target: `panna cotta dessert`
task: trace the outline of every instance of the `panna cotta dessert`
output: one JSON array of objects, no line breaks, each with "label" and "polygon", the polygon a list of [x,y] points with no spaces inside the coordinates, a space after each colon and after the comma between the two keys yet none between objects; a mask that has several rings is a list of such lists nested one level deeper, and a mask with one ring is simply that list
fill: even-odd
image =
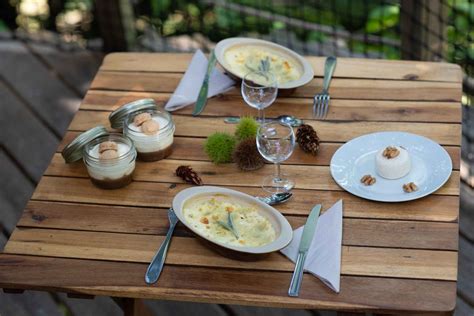
[{"label": "panna cotta dessert", "polygon": [[135,161],[137,154],[133,144],[130,139],[119,134],[112,134],[99,137],[88,143],[84,147],[83,159],[92,182],[98,187],[106,189],[115,189],[123,187],[132,182],[132,175],[135,168]]},{"label": "panna cotta dessert", "polygon": [[139,160],[146,161],[157,161],[167,157],[172,153],[172,148],[174,136],[175,126],[169,113],[158,110],[148,110],[146,111],[132,113],[128,116],[123,125],[123,133],[131,139],[137,151]]},{"label": "panna cotta dessert", "polygon": [[382,149],[376,154],[375,162],[378,175],[386,179],[398,179],[403,177],[409,173],[411,168],[411,160],[408,151],[404,148],[400,146],[389,146]]}]

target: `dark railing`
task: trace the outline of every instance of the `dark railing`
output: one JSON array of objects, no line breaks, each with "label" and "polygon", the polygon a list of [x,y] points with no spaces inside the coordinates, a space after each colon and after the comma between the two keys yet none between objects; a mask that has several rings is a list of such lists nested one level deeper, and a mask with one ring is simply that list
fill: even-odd
[{"label": "dark railing", "polygon": [[[45,29],[61,33],[66,40],[84,43],[93,38],[101,36],[106,51],[125,50],[193,50],[199,47],[207,50],[214,43],[224,38],[241,35],[264,38],[279,42],[303,54],[322,55],[332,54],[343,56],[372,57],[394,59],[445,60],[460,64],[468,75],[473,76],[474,46],[472,48],[474,23],[474,0],[279,0],[90,0],[49,0],[47,9],[27,10],[21,5],[27,0],[0,1],[0,30],[7,28],[12,30],[19,27],[28,30]],[[176,44],[178,36],[190,38],[188,44],[184,38]]]}]

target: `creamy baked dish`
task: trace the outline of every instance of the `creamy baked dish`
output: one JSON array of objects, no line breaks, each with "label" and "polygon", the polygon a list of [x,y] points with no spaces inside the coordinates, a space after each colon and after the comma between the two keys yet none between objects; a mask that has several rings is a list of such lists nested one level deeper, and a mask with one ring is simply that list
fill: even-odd
[{"label": "creamy baked dish", "polygon": [[254,71],[261,70],[262,61],[268,61],[269,71],[275,75],[279,84],[297,80],[302,76],[302,71],[296,61],[291,58],[272,49],[264,46],[244,45],[229,48],[224,54],[224,58],[230,69],[229,70],[238,76],[243,77],[249,72]]},{"label": "creamy baked dish", "polygon": [[183,210],[184,217],[187,224],[207,238],[213,241],[239,247],[255,247],[265,245],[273,242],[276,238],[276,232],[273,226],[268,219],[260,214],[258,206],[247,203],[228,195],[222,194],[213,194],[194,197],[184,203]]}]

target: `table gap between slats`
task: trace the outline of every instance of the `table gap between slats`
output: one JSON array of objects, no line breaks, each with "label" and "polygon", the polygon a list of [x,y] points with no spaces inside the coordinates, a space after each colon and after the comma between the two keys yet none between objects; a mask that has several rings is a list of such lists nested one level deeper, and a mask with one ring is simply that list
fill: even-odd
[{"label": "table gap between slats", "polygon": [[[419,100],[430,101],[460,102],[462,95],[459,83],[403,81],[393,81],[366,79],[342,79],[334,78],[331,82],[329,90],[332,99],[377,100],[384,100],[415,101]],[[178,74],[150,73],[146,75],[137,73],[108,73],[100,70],[89,88],[93,90],[122,91],[172,93],[175,89],[181,79],[182,75]],[[303,87],[300,87],[293,92],[281,90],[279,96],[288,96],[294,98],[312,98],[318,92],[322,90],[322,79],[316,78]],[[240,95],[240,90],[236,86],[224,94],[236,96]]]},{"label": "table gap between slats", "polygon": [[[435,103],[428,106],[414,102],[409,102],[403,110],[400,106],[387,105],[385,110],[375,119],[365,116],[358,116],[355,112],[360,108],[352,107],[354,110],[345,116],[344,108],[352,109],[350,106],[343,105],[343,107],[333,106],[344,112],[335,118],[331,109],[326,120],[317,120],[312,117],[312,100],[301,104],[297,104],[289,102],[282,106],[278,104],[269,107],[265,109],[266,116],[271,118],[279,115],[284,112],[291,114],[308,122],[317,123],[344,123],[351,122],[355,123],[364,122],[375,122],[398,123],[402,122],[413,123],[438,124],[448,124],[461,125],[459,103]],[[218,104],[225,101],[219,100],[218,96],[215,100],[211,99],[204,112],[198,117],[208,119],[223,119],[228,116],[235,116],[235,113],[240,113],[240,116],[250,116],[255,115],[255,110],[242,103],[227,102],[230,104],[223,106]],[[86,103],[87,109],[81,108],[78,113],[82,112],[82,115],[90,115],[94,118],[97,115],[108,115],[115,109],[128,102],[139,99],[134,97],[123,100],[119,100],[113,101],[115,105],[107,105],[107,109],[102,105],[95,103]],[[183,119],[196,118],[191,115],[194,106],[190,105],[178,111],[172,112],[173,117],[183,117]],[[384,110],[383,105],[378,109],[373,107],[378,105],[371,102],[362,110],[373,116],[377,115],[377,111]],[[386,115],[392,115],[397,118],[387,121]],[[435,121],[432,121],[428,115],[434,116]],[[440,113],[431,113],[434,111],[440,111]],[[390,111],[390,107],[396,108]],[[415,119],[410,118],[411,114]],[[416,103],[416,108],[412,105]],[[406,109],[411,106],[412,109]]]},{"label": "table gap between slats", "polygon": [[[3,253],[65,258],[74,258],[90,260],[101,260],[121,262],[149,263],[156,251],[157,246],[163,241],[164,236],[156,236],[128,234],[91,232],[64,230],[40,229],[16,229],[5,248]],[[342,245],[341,275],[352,276],[362,276],[456,281],[457,273],[457,251],[425,250],[370,247],[346,246]],[[265,260],[257,261],[244,261],[229,259],[216,253],[200,243],[196,238],[175,236],[169,250],[166,263],[177,266],[186,266],[209,267],[215,269],[231,269],[257,271],[283,271],[292,272],[295,266],[280,253],[272,253]]]},{"label": "table gap between slats", "polygon": [[[367,77],[363,78],[354,76],[346,75],[347,76],[335,74],[337,75],[333,75],[333,78],[343,79],[360,80],[362,79],[367,80],[373,80],[386,81],[390,82],[391,81],[395,82],[400,81],[404,81],[426,83],[432,82],[435,83],[461,83],[457,81],[436,79],[431,80],[427,79],[426,80],[422,79],[395,78],[385,78]],[[167,75],[178,75],[183,76],[185,72],[183,71],[167,71],[145,70],[123,70],[117,69],[117,70],[102,68],[100,71],[107,74],[140,74],[144,75],[157,74],[157,73]],[[312,78],[317,79],[324,79],[324,74],[317,74]],[[219,69],[222,70],[219,64]]]},{"label": "table gap between slats", "polygon": [[[192,161],[210,161],[204,150],[205,137],[174,136],[173,153],[166,159]],[[309,165],[329,166],[333,154],[343,143],[335,143],[321,142],[317,156],[310,155],[300,150],[298,146],[295,149],[291,157],[282,164]],[[443,146],[450,156],[453,163],[453,170],[459,170],[460,166],[460,146]],[[56,151],[58,154],[62,151],[64,147],[80,134],[80,132],[67,132]]]},{"label": "table gap between slats", "polygon": [[[417,101],[360,100],[332,99],[327,120],[349,120],[353,121],[370,120],[429,122],[445,122],[460,123],[462,114],[459,110],[459,102]],[[163,105],[170,97],[172,93],[134,92],[91,90],[86,96],[81,106],[81,110],[100,110],[111,111],[126,103],[142,98],[154,98],[158,104]],[[231,116],[237,113],[241,115],[255,115],[255,111],[245,104],[240,95],[233,95],[223,94],[209,99],[207,107],[201,115],[206,116]],[[289,113],[303,119],[312,119],[312,99],[278,97],[274,104],[266,109],[267,117],[274,117],[284,113]],[[175,115],[192,114],[192,105],[173,113]]]},{"label": "table gap between slats", "polygon": [[[437,251],[452,251],[456,252],[458,247],[454,241],[450,243],[442,239],[456,229],[455,223],[447,223],[437,222],[435,226],[432,222],[420,221],[380,220],[368,219],[363,219],[366,223],[360,224],[361,219],[355,218],[345,218],[346,222],[343,227],[347,231],[343,236],[342,244],[345,246],[358,246],[356,247],[399,249],[426,250]],[[49,230],[53,229],[66,231],[79,232],[118,233],[125,235],[142,235],[165,236],[168,228],[167,226],[158,226],[147,228],[151,225],[144,225],[147,231],[138,231],[117,226],[113,227],[101,223],[104,227],[97,229],[90,223],[73,223],[76,225],[70,228],[52,224],[40,224],[30,223],[23,221],[17,225],[17,229],[42,229]],[[194,234],[183,225],[179,224],[175,231],[174,236],[185,238],[195,238]],[[418,240],[410,241],[409,229],[412,229],[411,234],[415,234],[420,232],[429,235],[431,244],[426,244]],[[296,215],[285,215],[294,229],[303,225],[305,217]],[[379,240],[372,241],[367,238],[367,227],[371,225],[380,225],[386,231],[376,227],[372,232],[374,237],[382,238]],[[402,246],[398,246],[388,239],[387,232],[394,233],[401,240],[406,242]],[[164,223],[166,219],[166,209],[157,209],[154,215]],[[438,236],[435,236],[434,229],[439,229]],[[11,240],[15,241],[18,236],[14,236]],[[412,226],[419,226],[418,231]],[[406,236],[401,236],[404,232]]]},{"label": "table gap between slats", "polygon": [[[308,120],[307,124],[312,125],[317,131],[321,139],[323,139],[327,142],[345,142],[358,136],[378,131],[403,131],[418,134],[429,138],[443,145],[460,145],[461,124],[429,123],[391,122],[353,121],[354,122],[318,121]],[[225,123],[221,117],[199,117],[199,119],[193,117],[178,115],[174,115],[173,119],[176,125],[175,135],[180,136],[197,136],[206,137],[213,132],[219,131],[233,133],[235,129],[235,125]],[[106,111],[91,111],[81,110],[76,115],[69,127],[69,131],[83,131],[97,125],[102,125],[111,130],[109,126],[108,116],[110,112]]]},{"label": "table gap between slats", "polygon": [[[261,188],[261,178],[273,174],[272,166],[266,165],[261,169],[249,175],[239,183],[235,183],[231,180],[237,174],[241,172],[235,165],[215,167],[211,162],[199,162],[195,161],[192,165],[193,169],[200,174],[203,182],[207,185],[229,186],[240,187],[252,187]],[[283,170],[294,178],[299,179],[295,186],[296,189],[312,191],[314,189],[339,192],[345,191],[333,182],[329,172],[329,167],[323,166],[289,165],[285,165]],[[189,165],[188,161],[172,160],[163,160],[162,165],[166,163],[166,168],[156,168],[137,164],[133,176],[135,182],[163,183],[168,184],[180,184],[185,182],[175,175],[175,170],[182,165]],[[61,165],[62,157],[55,153],[51,164],[43,175],[61,178],[89,178],[88,174],[84,165],[77,164],[68,166],[63,168]],[[432,194],[437,195],[459,196],[459,171],[453,171],[451,176],[443,186]],[[219,174],[215,171],[208,171],[214,168],[218,169]],[[315,183],[314,178],[318,178],[319,182]]]},{"label": "table gap between slats", "polygon": [[[414,81],[421,80],[429,80],[462,83],[462,74],[458,65],[438,62],[402,61],[395,61],[371,59],[367,59],[347,58],[339,57],[337,66],[334,73],[334,77],[342,77],[347,76],[353,78],[374,78],[391,79],[410,80]],[[104,60],[100,70],[129,71],[154,72],[165,72],[169,71],[178,72],[184,72],[187,68],[192,56],[191,54],[144,53],[136,54],[132,56],[120,53],[109,54]],[[316,76],[323,76],[325,57],[306,56],[306,58],[312,66]]]},{"label": "table gap between slats", "polygon": [[[107,70],[99,69],[94,81],[89,90],[113,90],[114,85],[110,86],[103,84],[103,81],[107,81],[111,79],[110,77],[115,76],[119,82],[119,85],[125,85],[125,82],[120,82],[125,77],[137,77],[139,83],[146,79],[158,78],[157,83],[163,82],[163,76],[167,79],[171,79],[174,83],[182,78],[184,74],[183,72],[149,71],[145,72],[141,71],[133,71]],[[418,87],[435,87],[444,86],[454,87],[459,84],[459,82],[435,80],[414,80],[382,78],[371,78],[349,77],[333,76],[333,79],[337,88],[339,86],[338,82],[342,83],[358,81],[352,84],[366,84],[370,82],[376,82],[376,85],[390,83],[402,86],[411,83]],[[312,80],[304,86],[291,90],[282,89],[283,95],[296,96],[300,96],[302,91],[306,91],[310,88],[314,88],[318,82],[318,87],[322,87],[323,76],[314,76]],[[167,90],[155,90],[160,88],[157,87],[147,91],[164,92],[174,92]],[[134,89],[126,89],[124,90],[134,91]],[[166,89],[171,82],[165,85]],[[120,91],[125,89],[116,89]]]},{"label": "table gap between slats", "polygon": [[[395,250],[413,250],[437,252],[457,252],[457,246],[454,241],[443,246],[443,241],[441,236],[449,235],[454,230],[456,225],[448,223],[439,223],[435,224],[428,222],[399,221],[375,220],[363,219],[368,222],[363,223],[357,219],[346,218],[347,223],[343,225],[347,231],[343,236],[342,246],[348,247],[383,249],[388,251]],[[17,233],[11,237],[11,242],[31,242],[37,245],[38,241],[34,241],[36,236],[31,236],[26,239],[22,235],[28,235],[28,231],[39,232],[43,231],[52,233],[56,232],[67,235],[69,233],[73,235],[82,233],[85,235],[95,233],[105,235],[142,236],[144,239],[151,235],[153,239],[158,236],[164,237],[167,231],[167,227],[154,227],[149,229],[156,233],[129,231],[125,228],[113,230],[102,230],[91,227],[55,227],[55,225],[35,225],[24,223],[19,223],[17,227]],[[404,234],[409,235],[410,225],[414,231],[410,233],[414,235],[422,232],[426,234],[432,239],[433,245],[426,245],[417,240],[411,242],[408,237],[401,236]],[[183,225],[181,223],[176,229],[174,236],[183,240],[189,238],[199,241],[195,238],[194,234]],[[304,218],[300,216],[290,216],[286,216],[294,229],[304,224]],[[369,240],[367,231],[370,225],[379,225],[384,228],[375,228],[373,231],[373,236],[384,240]],[[401,240],[405,242],[403,246],[395,245],[396,242],[388,240],[388,232],[392,233]],[[155,216],[161,219],[166,219],[165,214],[167,210],[160,210],[164,213]],[[440,229],[439,236],[435,236],[434,229]],[[435,242],[439,242],[438,247],[433,247]],[[15,249],[14,245],[9,247]],[[156,249],[152,247],[150,251]]]},{"label": "table gap between slats", "polygon": [[[293,198],[288,202],[277,207],[280,211],[293,214],[309,214],[308,203],[313,203],[316,195],[318,201],[324,205],[331,205],[341,198],[345,201],[345,216],[366,217],[374,216],[378,218],[417,219],[436,221],[457,221],[459,212],[459,198],[455,196],[448,196],[432,195],[416,201],[405,202],[402,209],[395,203],[381,203],[364,200],[342,191],[312,190],[303,190],[295,189]],[[101,204],[110,204],[169,207],[175,194],[188,186],[181,183],[174,184],[133,181],[127,188],[114,191],[104,191],[93,186],[89,179],[82,178],[58,177],[44,176],[34,194],[32,199],[45,200],[50,200],[66,202],[85,202]],[[262,194],[261,188],[255,187],[248,187],[226,186],[254,195]]]},{"label": "table gap between slats", "polygon": [[[164,235],[168,228],[166,208],[151,207],[147,208],[127,207],[113,205],[109,207],[103,204],[83,203],[78,204],[62,203],[46,203],[33,200],[27,205],[26,209],[17,226],[31,228],[43,228],[91,231],[98,231],[116,233],[127,233],[149,235]],[[357,218],[346,216],[344,224],[343,245],[424,249],[457,250],[457,240],[449,240],[448,236],[457,230],[457,222],[439,222],[392,219],[377,219]],[[286,216],[294,229],[304,224],[306,216],[305,214],[296,214],[282,210],[282,214]],[[180,223],[176,231],[177,236],[194,236]],[[422,234],[426,241],[415,238],[417,234]],[[394,234],[398,238],[390,238],[390,234]],[[66,215],[72,219],[61,218]],[[379,237],[371,238],[372,234]],[[399,240],[402,245],[398,244]]]}]

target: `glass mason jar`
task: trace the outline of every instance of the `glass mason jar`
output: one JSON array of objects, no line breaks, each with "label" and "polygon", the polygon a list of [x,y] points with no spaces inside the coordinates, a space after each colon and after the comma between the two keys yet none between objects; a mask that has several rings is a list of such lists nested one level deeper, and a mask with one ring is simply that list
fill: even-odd
[{"label": "glass mason jar", "polygon": [[[137,153],[131,140],[120,134],[108,134],[110,135],[101,136],[94,139],[86,144],[83,149],[83,159],[92,182],[97,186],[104,189],[115,189],[123,187],[132,182],[132,177],[135,166],[135,162]],[[109,159],[100,159],[99,148],[100,144],[107,141],[111,141],[117,143],[117,157]]]},{"label": "glass mason jar", "polygon": [[[129,114],[123,124],[123,132],[127,137],[131,139],[137,151],[139,160],[146,161],[157,161],[166,158],[172,153],[172,149],[175,129],[175,125],[170,114],[164,110],[154,109],[148,109],[150,110],[138,111]],[[158,125],[157,131],[152,134],[145,134],[142,130],[141,126],[136,126],[134,123],[134,117],[142,113],[149,113],[151,117]]]}]

